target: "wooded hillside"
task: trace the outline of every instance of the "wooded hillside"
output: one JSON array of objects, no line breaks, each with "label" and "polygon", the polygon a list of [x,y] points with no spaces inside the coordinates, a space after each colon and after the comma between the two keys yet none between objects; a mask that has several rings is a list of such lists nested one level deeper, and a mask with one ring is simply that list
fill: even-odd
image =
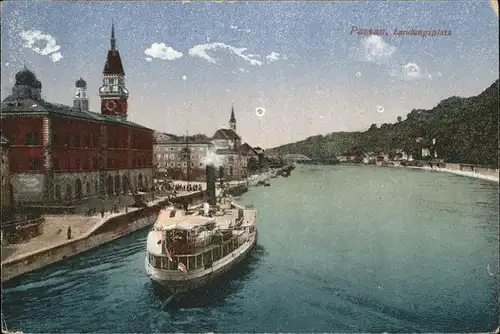
[{"label": "wooded hillside", "polygon": [[[447,162],[469,163],[483,165],[498,165],[499,135],[499,79],[480,94],[469,98],[452,97],[442,101],[431,110],[425,110],[417,109],[410,112],[405,120],[398,119],[398,123],[384,124],[379,127],[374,123],[366,132],[340,132],[310,137],[304,140],[267,150],[265,154],[285,154],[292,153],[303,154],[314,159],[329,159],[342,153],[350,152],[360,154],[375,151],[384,151],[389,152],[401,148],[410,153],[418,160],[421,156],[421,147],[429,147],[437,152],[439,158],[443,159]],[[436,145],[432,147],[432,141],[435,137]],[[415,139],[419,137],[423,138],[419,143]]]}]

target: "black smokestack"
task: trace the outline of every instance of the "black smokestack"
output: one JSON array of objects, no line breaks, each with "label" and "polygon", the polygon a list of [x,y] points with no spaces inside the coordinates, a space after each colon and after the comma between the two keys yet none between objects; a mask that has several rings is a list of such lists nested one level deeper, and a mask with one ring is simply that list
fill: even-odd
[{"label": "black smokestack", "polygon": [[216,188],[217,174],[217,170],[215,166],[211,165],[206,165],[206,178],[207,188],[206,193],[207,197],[207,201],[209,205],[216,205]]},{"label": "black smokestack", "polygon": [[224,181],[224,167],[222,166],[220,166],[218,171],[218,175],[220,182],[220,186],[223,187]]}]

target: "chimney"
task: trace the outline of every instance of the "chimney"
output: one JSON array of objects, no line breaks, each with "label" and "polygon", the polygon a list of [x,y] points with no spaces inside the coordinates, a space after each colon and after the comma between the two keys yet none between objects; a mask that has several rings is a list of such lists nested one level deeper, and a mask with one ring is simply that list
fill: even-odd
[{"label": "chimney", "polygon": [[220,166],[218,172],[218,177],[220,181],[220,183],[221,189],[224,185],[224,167],[222,166]]},{"label": "chimney", "polygon": [[215,166],[211,165],[206,165],[206,177],[207,191],[206,189],[207,200],[208,204],[212,206],[216,205],[216,188],[217,174],[217,170]]}]

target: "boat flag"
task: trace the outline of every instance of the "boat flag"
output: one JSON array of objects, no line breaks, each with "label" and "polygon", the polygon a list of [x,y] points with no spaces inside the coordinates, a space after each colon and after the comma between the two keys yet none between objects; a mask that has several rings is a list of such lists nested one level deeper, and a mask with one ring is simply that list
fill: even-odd
[{"label": "boat flag", "polygon": [[166,256],[171,263],[173,260],[169,251],[167,247],[166,240],[166,235],[164,238],[160,239],[157,243],[157,245],[163,244],[165,251]]},{"label": "boat flag", "polygon": [[170,253],[167,247],[167,235],[166,231],[164,232],[163,243],[164,247],[166,256],[171,263],[173,261]]},{"label": "boat flag", "polygon": [[178,266],[178,270],[186,274],[188,274],[188,272],[186,266],[181,262],[179,262]]}]

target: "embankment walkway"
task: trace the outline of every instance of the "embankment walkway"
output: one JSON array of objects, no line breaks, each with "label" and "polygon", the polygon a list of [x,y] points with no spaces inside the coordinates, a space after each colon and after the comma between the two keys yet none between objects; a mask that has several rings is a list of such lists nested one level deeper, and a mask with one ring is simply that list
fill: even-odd
[{"label": "embankment walkway", "polygon": [[[2,258],[1,263],[2,271],[8,271],[9,267],[17,265],[24,260],[32,258],[50,252],[51,250],[62,249],[66,246],[88,239],[95,234],[94,232],[114,218],[124,216],[143,209],[144,208],[127,207],[112,213],[105,213],[103,218],[99,212],[98,216],[66,215],[46,215],[43,230],[43,234],[31,239],[27,243],[11,244],[2,243]],[[23,271],[16,274],[9,273],[6,275],[2,274],[2,282],[29,271],[43,267],[48,263],[32,264],[30,270]],[[168,200],[168,197],[160,197],[152,201],[148,202],[148,207],[152,208]],[[180,192],[177,197],[180,198],[190,196],[199,192]],[[103,242],[98,242],[86,250],[97,247],[108,241]],[[71,227],[71,239],[67,239],[67,233],[68,227]],[[80,252],[73,254],[64,254],[68,257]]]},{"label": "embankment walkway", "polygon": [[410,166],[406,168],[408,168],[426,170],[438,172],[443,172],[450,173],[463,176],[491,181],[499,183],[499,175],[497,170],[496,174],[494,173],[483,173],[476,171],[464,171],[453,169],[446,168],[432,167],[432,168],[427,166],[421,167]]}]

